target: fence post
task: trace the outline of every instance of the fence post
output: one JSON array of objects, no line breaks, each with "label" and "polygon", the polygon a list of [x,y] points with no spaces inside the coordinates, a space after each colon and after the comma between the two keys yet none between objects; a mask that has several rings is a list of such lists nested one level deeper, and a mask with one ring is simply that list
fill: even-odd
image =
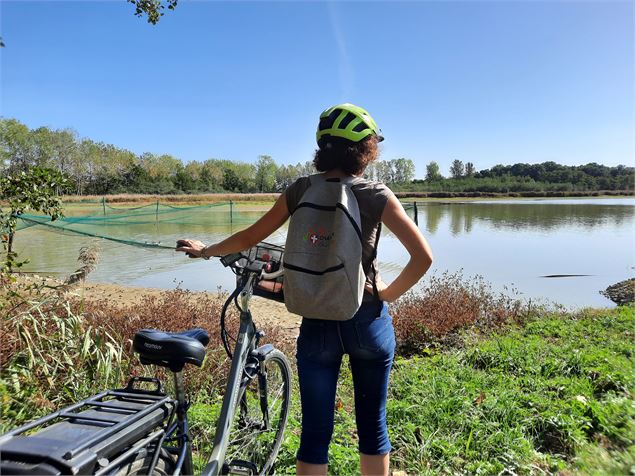
[{"label": "fence post", "polygon": [[156,221],[158,225],[158,221],[159,205],[159,201],[157,198],[156,209]]},{"label": "fence post", "polygon": [[233,225],[233,201],[231,200],[229,201],[230,207],[230,224]]},{"label": "fence post", "polygon": [[104,195],[102,198],[103,213],[105,217],[106,214],[106,206],[105,204],[106,200]]},{"label": "fence post", "polygon": [[417,203],[416,199],[413,203],[414,207],[414,220],[416,225],[418,226],[418,210]]}]

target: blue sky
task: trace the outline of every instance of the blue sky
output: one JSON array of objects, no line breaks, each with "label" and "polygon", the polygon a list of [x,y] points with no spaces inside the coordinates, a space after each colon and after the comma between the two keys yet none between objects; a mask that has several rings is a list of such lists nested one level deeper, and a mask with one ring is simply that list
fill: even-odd
[{"label": "blue sky", "polygon": [[175,12],[168,11],[156,27],[133,15],[133,7],[123,0],[60,2],[1,1],[1,34],[6,45],[1,54],[1,115],[18,119],[31,127],[74,128],[79,135],[139,152],[169,153],[185,161],[213,158],[254,161],[259,154],[270,154],[278,163],[296,163],[311,159],[318,114],[326,107],[348,100],[368,109],[384,132],[383,159],[406,157],[414,160],[419,177],[425,175],[425,164],[435,159],[446,175],[452,159],[473,162],[478,170],[502,163],[554,161],[570,165],[592,162],[634,165],[634,3],[630,1],[564,1],[256,2],[181,1]]}]

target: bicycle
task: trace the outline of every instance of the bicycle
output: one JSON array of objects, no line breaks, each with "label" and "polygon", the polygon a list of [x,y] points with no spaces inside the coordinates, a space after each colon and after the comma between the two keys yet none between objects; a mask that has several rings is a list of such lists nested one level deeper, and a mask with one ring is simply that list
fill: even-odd
[{"label": "bicycle", "polygon": [[[209,337],[205,330],[196,328],[182,332],[170,333],[149,329],[138,331],[132,345],[142,364],[165,367],[173,373],[175,397],[167,395],[159,378],[132,377],[125,388],[105,391],[0,436],[0,474],[93,474],[98,475],[193,474],[192,452],[188,421],[188,408],[183,373],[185,364],[202,366]],[[222,263],[236,274],[236,287],[224,304],[220,317],[221,335],[224,348],[232,361],[214,437],[212,453],[201,474],[214,476],[220,474],[262,475],[271,473],[281,444],[288,417],[291,388],[291,368],[285,355],[270,344],[258,345],[264,334],[255,327],[249,307],[251,296],[257,294],[282,301],[281,286],[283,247],[262,243],[246,252],[220,257]],[[231,337],[226,329],[225,317],[232,302],[240,312],[240,325],[233,352],[230,348]]]}]

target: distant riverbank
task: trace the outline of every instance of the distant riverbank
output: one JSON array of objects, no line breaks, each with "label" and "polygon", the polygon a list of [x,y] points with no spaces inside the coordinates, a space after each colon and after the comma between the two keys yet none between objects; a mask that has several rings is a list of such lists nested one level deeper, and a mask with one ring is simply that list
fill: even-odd
[{"label": "distant riverbank", "polygon": [[[101,202],[123,204],[134,204],[151,203],[159,201],[183,205],[228,202],[270,203],[277,199],[280,193],[223,193],[207,194],[170,194],[166,195],[152,194],[126,194],[104,195],[71,195],[63,197],[64,203],[86,203]],[[577,198],[630,197],[635,196],[635,191],[574,191],[568,192],[547,191],[543,192],[517,192],[501,193],[479,192],[395,192],[396,196],[403,200],[411,199],[415,201],[428,200],[435,201],[441,199],[495,199],[524,198]]]}]

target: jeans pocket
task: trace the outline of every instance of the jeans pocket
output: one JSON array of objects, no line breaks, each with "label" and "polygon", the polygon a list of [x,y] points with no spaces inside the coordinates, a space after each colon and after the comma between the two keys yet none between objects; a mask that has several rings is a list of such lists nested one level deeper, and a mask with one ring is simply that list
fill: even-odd
[{"label": "jeans pocket", "polygon": [[297,357],[311,358],[324,352],[325,348],[325,323],[309,319],[304,318],[300,327],[300,331],[297,343]]},{"label": "jeans pocket", "polygon": [[394,352],[395,340],[394,330],[392,324],[392,319],[389,314],[383,312],[380,316],[371,320],[360,320],[355,323],[355,331],[359,348],[364,350],[383,355]]}]

